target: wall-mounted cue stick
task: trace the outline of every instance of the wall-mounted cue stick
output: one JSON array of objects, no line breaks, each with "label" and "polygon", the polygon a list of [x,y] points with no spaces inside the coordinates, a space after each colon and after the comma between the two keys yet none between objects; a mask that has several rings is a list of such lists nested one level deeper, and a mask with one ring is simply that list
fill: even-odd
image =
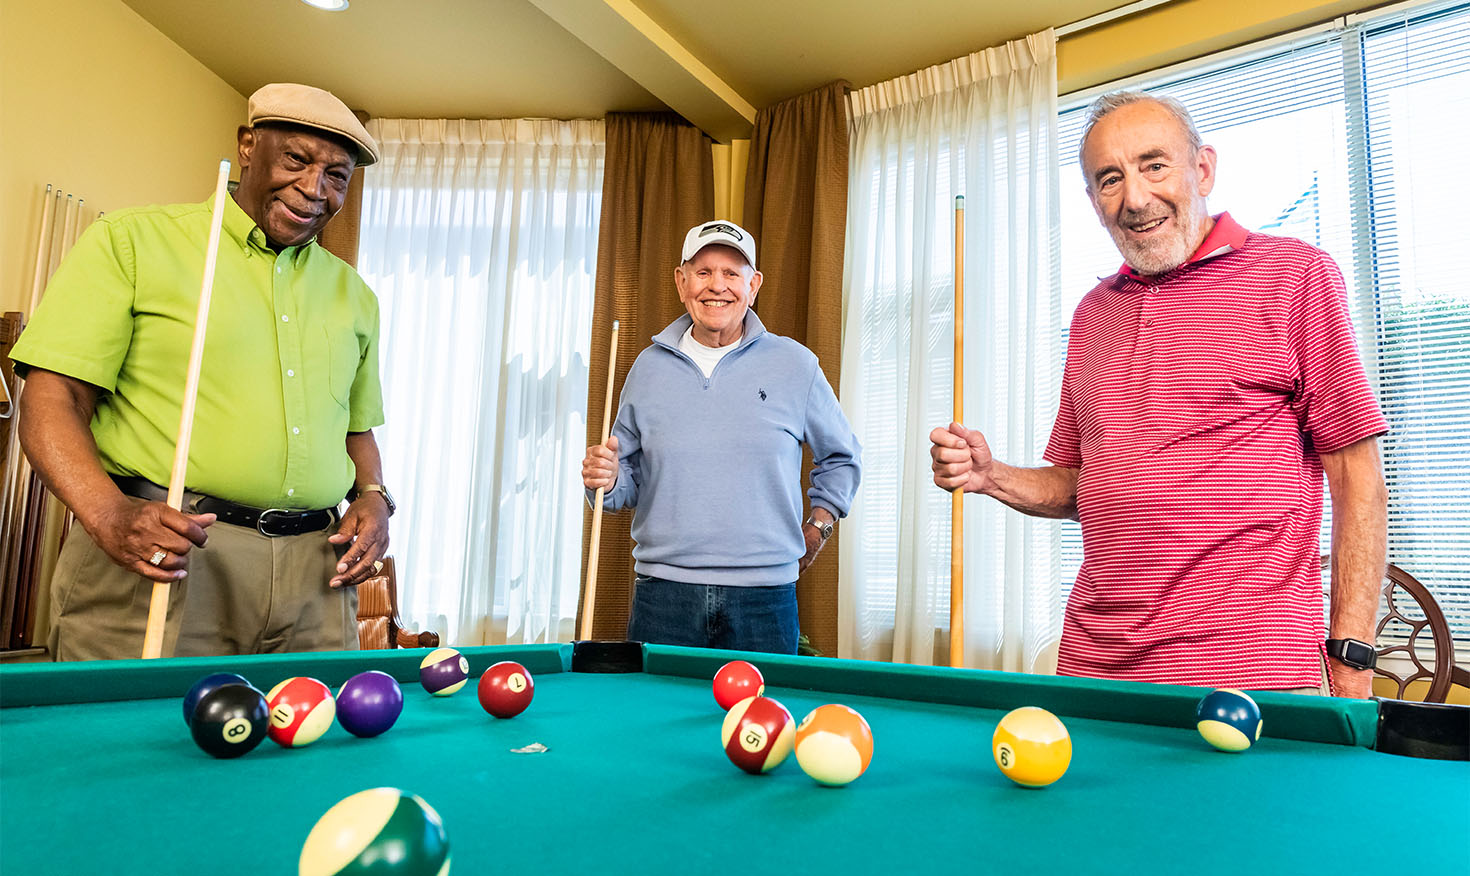
[{"label": "wall-mounted cue stick", "polygon": [[[955,197],[954,286],[954,343],[953,372],[954,376],[953,417],[955,423],[963,423],[964,325],[964,197],[960,195]],[[952,492],[950,632],[950,664],[955,667],[963,666],[964,644],[963,590],[963,487]]]},{"label": "wall-mounted cue stick", "polygon": [[[197,313],[188,366],[177,441],[168,490],[167,504],[176,511],[181,509],[198,387],[219,244],[231,165],[228,160],[221,160],[219,169]],[[143,659],[153,659],[161,656],[171,583],[154,581],[142,653]]]},{"label": "wall-mounted cue stick", "polygon": [[[595,492],[586,584],[584,592],[580,639],[589,640],[591,636],[600,543],[600,532],[603,509],[604,488],[599,487]],[[601,433],[601,444],[606,445],[610,431],[619,329],[619,322],[615,319],[612,324],[607,371],[607,383]]]}]

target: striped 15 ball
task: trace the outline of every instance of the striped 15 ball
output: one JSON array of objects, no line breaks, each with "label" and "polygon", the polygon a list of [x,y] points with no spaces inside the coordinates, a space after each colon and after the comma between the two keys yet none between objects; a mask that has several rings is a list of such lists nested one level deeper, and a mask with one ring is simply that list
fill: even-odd
[{"label": "striped 15 ball", "polygon": [[721,731],[722,741],[726,754],[735,765],[752,774],[764,773],[779,765],[792,752],[795,732],[795,723],[790,712],[775,699],[764,697],[748,697],[731,708],[724,719]]},{"label": "striped 15 ball", "polygon": [[454,694],[464,686],[469,676],[469,662],[455,649],[446,647],[433,650],[421,661],[419,673],[422,686],[432,695],[444,697]]}]

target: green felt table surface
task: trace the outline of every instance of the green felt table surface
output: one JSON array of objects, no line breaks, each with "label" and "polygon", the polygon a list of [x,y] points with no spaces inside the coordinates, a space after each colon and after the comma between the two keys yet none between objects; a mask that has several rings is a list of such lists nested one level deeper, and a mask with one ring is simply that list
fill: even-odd
[{"label": "green felt table surface", "polygon": [[[1254,749],[1236,756],[1211,750],[1191,727],[1200,689],[646,646],[646,672],[614,675],[570,672],[570,646],[466,648],[473,679],[453,697],[432,698],[416,682],[422,650],[2,667],[0,675],[0,873],[293,874],[302,843],[315,820],[340,798],[370,787],[394,786],[419,794],[437,808],[450,835],[454,873],[1018,873],[1139,873],[1466,872],[1470,807],[1470,764],[1399,757],[1372,751],[1375,703],[1261,693],[1266,735]],[[368,667],[386,670],[402,682],[406,705],[397,724],[380,738],[358,740],[336,725],[314,745],[287,751],[268,741],[238,760],[217,761],[194,747],[181,715],[181,697],[195,679],[214,671],[238,671],[264,690],[291,675],[312,675],[334,686]],[[765,776],[746,775],[725,759],[709,680],[719,664],[747,655],[765,672],[768,690],[798,718],[825,702],[843,702],[865,715],[875,736],[875,755],[867,773],[843,789],[818,786],[791,759]],[[989,739],[1002,714],[1019,705],[1042,705],[1061,715],[1074,741],[1068,774],[1046,789],[1022,789],[1003,777],[992,762]],[[473,678],[500,658],[520,660],[536,677],[535,701],[516,719],[494,720],[478,707]],[[537,741],[549,749],[537,755],[512,752]]]}]

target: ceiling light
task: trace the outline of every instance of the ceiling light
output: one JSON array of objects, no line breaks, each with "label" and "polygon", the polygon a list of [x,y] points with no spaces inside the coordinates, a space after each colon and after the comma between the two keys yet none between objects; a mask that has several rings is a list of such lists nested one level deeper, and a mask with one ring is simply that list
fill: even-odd
[{"label": "ceiling light", "polygon": [[348,8],[349,4],[349,0],[301,0],[307,5],[327,11],[342,11]]}]

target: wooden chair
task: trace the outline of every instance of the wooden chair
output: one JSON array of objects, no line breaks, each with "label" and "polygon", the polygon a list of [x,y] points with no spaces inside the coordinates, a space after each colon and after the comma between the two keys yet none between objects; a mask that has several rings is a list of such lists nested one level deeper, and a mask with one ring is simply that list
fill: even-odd
[{"label": "wooden chair", "polygon": [[380,573],[358,585],[358,630],[361,649],[439,647],[440,636],[431,630],[415,634],[404,629],[397,604],[396,583],[394,559],[385,557]]},{"label": "wooden chair", "polygon": [[[1385,629],[1392,623],[1396,626],[1390,635],[1404,643],[1378,647],[1379,664],[1374,673],[1397,684],[1396,699],[1404,699],[1408,685],[1420,679],[1429,679],[1429,687],[1423,698],[1423,702],[1444,703],[1453,683],[1470,685],[1470,673],[1454,664],[1454,644],[1450,629],[1441,609],[1428,589],[1411,574],[1390,563],[1387,567],[1381,592],[1387,609],[1375,628],[1375,644],[1383,638]],[[1383,665],[1383,657],[1400,654],[1411,663],[1414,671],[1402,677]],[[1427,628],[1429,635],[1427,648],[1421,647],[1420,638]],[[1329,567],[1330,558],[1324,555],[1321,566],[1325,572]],[[1433,655],[1427,665],[1422,655],[1426,650]]]}]

